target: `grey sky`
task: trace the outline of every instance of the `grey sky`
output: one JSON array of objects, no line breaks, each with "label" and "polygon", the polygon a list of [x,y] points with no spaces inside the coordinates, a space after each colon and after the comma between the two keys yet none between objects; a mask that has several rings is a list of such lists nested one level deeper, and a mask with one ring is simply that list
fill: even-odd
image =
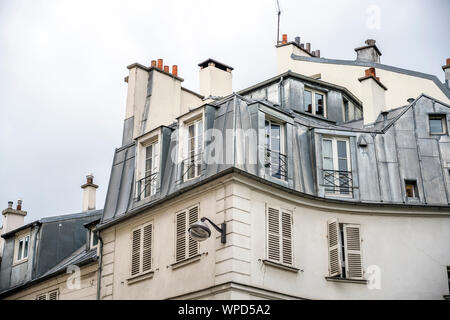
[{"label": "grey sky", "polygon": [[[149,65],[152,59],[163,58],[168,65],[177,64],[185,87],[198,91],[198,63],[210,56],[233,67],[233,90],[239,90],[276,74],[276,0],[237,1],[233,0],[159,1],[81,1],[0,0],[0,209],[6,208],[8,200],[23,199],[28,222],[40,217],[81,211],[81,188],[85,175],[92,170],[100,187],[97,194],[97,208],[102,208],[107,189],[114,148],[120,146],[127,88],[123,80],[127,73],[126,66],[134,62]],[[449,28],[450,0],[411,1],[294,1],[280,0],[282,8],[281,33],[287,33],[290,39],[299,34],[304,42],[311,42],[313,50],[320,49],[322,56],[330,58],[355,59],[354,48],[362,45],[366,38],[375,38],[382,53],[382,63],[433,74],[444,80],[441,67],[450,55]],[[375,4],[380,11],[380,29],[368,28],[368,8]]]}]

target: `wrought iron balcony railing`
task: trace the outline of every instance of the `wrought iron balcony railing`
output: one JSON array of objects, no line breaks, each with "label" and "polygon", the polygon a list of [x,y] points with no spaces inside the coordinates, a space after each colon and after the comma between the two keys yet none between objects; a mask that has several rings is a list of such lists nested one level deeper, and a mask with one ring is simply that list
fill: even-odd
[{"label": "wrought iron balcony railing", "polygon": [[265,162],[265,166],[268,170],[271,176],[275,177],[276,178],[286,180],[288,171],[287,164],[287,156],[277,151],[273,151],[267,148],[266,147]]},{"label": "wrought iron balcony railing", "polygon": [[325,187],[325,192],[328,194],[332,194],[353,196],[352,172],[350,171],[327,170],[323,170],[323,179]]},{"label": "wrought iron balcony railing", "polygon": [[183,180],[182,181],[191,179],[197,177],[201,174],[201,166],[203,162],[203,151],[198,153],[190,156],[182,161],[182,168],[183,172],[181,180]]},{"label": "wrought iron balcony railing", "polygon": [[136,195],[137,193],[136,200],[139,202],[144,194],[144,198],[155,194],[157,189],[157,182],[158,172],[155,172],[141,179],[136,182],[136,191],[137,189]]}]

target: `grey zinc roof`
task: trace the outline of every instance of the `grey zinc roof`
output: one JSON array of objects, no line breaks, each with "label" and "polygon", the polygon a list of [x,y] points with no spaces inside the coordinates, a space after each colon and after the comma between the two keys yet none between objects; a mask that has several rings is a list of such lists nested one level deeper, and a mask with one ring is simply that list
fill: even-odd
[{"label": "grey zinc roof", "polygon": [[[405,150],[414,149],[421,152],[418,146],[419,140],[413,142],[406,149],[402,149],[403,126],[409,130],[412,125],[405,123],[413,119],[407,111],[417,106],[418,112],[422,112],[434,104],[439,105],[444,112],[449,113],[449,106],[422,94],[410,105],[388,111],[386,124],[379,116],[374,126],[363,126],[361,121],[340,124],[289,109],[266,100],[251,99],[235,93],[225,98],[214,102],[214,106],[205,106],[205,129],[216,129],[220,131],[256,128],[263,129],[265,124],[259,120],[261,114],[268,112],[285,121],[288,129],[287,138],[289,152],[288,157],[288,166],[290,175],[286,181],[278,182],[279,186],[307,195],[324,199],[319,179],[321,162],[314,163],[315,159],[321,159],[320,148],[314,146],[322,134],[334,134],[339,131],[350,136],[355,192],[354,199],[334,199],[338,202],[347,202],[375,204],[404,205],[405,201],[401,189],[396,189],[401,183],[398,179],[407,174],[404,168],[414,167],[418,170],[436,170],[450,159],[433,158],[434,163],[429,168],[418,165],[417,157],[406,156]],[[125,219],[135,213],[173,197],[234,168],[256,178],[264,178],[264,170],[256,164],[250,164],[249,157],[259,157],[257,145],[246,146],[238,139],[230,138],[225,135],[222,148],[216,152],[223,155],[231,153],[233,161],[226,163],[202,165],[201,175],[196,179],[183,181],[183,166],[172,162],[170,157],[166,157],[160,168],[161,184],[156,195],[139,201],[135,200],[135,142],[116,149],[113,163],[104,211],[99,229]],[[166,146],[161,153],[170,155],[177,152],[175,139],[178,133],[174,126],[168,135],[168,139],[161,142]],[[423,205],[447,206],[450,195],[441,193],[438,197],[429,196],[433,201],[419,203]],[[379,166],[381,170],[397,161],[396,169],[398,178],[386,176],[373,169]],[[422,178],[418,176],[418,180],[423,182],[424,188],[428,188],[427,173],[421,173]],[[376,143],[376,149],[385,148],[387,155],[378,155],[373,147]],[[439,147],[448,148],[446,141],[437,142]],[[357,141],[365,141],[367,146],[363,148],[358,146]],[[369,186],[374,181],[378,181],[380,188]],[[212,137],[205,136],[206,149]],[[390,142],[396,138],[399,142],[397,147]],[[389,160],[392,154],[399,154],[395,160]],[[390,129],[395,122],[399,122],[395,129]],[[385,185],[390,185],[393,190],[389,191]],[[435,173],[442,177],[442,171]],[[416,129],[423,131],[426,126]],[[386,135],[386,139],[376,138]],[[442,190],[448,190],[442,185]]]}]

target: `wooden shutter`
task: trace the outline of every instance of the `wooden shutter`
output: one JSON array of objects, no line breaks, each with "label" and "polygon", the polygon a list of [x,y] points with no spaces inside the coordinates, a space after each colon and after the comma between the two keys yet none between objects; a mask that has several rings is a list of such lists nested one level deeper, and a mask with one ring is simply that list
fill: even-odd
[{"label": "wooden shutter", "polygon": [[153,226],[152,224],[148,224],[143,227],[143,232],[142,253],[142,272],[144,272],[148,271],[152,269],[152,244],[153,230]]},{"label": "wooden shutter", "polygon": [[337,219],[331,219],[327,221],[328,244],[329,268],[329,274],[331,277],[340,275],[342,273],[340,253],[339,242],[340,244],[339,237],[339,223]]},{"label": "wooden shutter", "polygon": [[58,300],[59,293],[58,290],[54,290],[54,291],[49,292],[49,300]]},{"label": "wooden shutter", "polygon": [[135,230],[132,233],[132,245],[131,266],[131,277],[140,273],[141,257],[141,230],[140,228]]},{"label": "wooden shutter", "polygon": [[[199,250],[199,242],[193,239],[188,234],[189,240],[188,257],[192,257],[198,254]],[[189,209],[189,226],[198,221],[199,219],[199,208],[200,207],[196,206]]]},{"label": "wooden shutter", "polygon": [[278,209],[272,207],[268,207],[267,214],[267,256],[269,260],[280,262],[281,253],[280,244],[280,213]]},{"label": "wooden shutter", "polygon": [[293,264],[292,231],[292,214],[286,210],[281,213],[281,229],[282,247],[281,245],[282,251],[282,262],[285,264],[291,265]]},{"label": "wooden shutter", "polygon": [[345,257],[346,277],[356,279],[362,279],[363,275],[361,253],[360,225],[346,224],[344,226],[344,237]]},{"label": "wooden shutter", "polygon": [[47,300],[47,294],[40,294],[42,295],[38,295],[36,298],[36,300]]},{"label": "wooden shutter", "polygon": [[176,243],[175,254],[176,262],[186,259],[186,237],[187,233],[186,224],[187,226],[186,220],[186,216],[187,212],[185,211],[181,212],[176,215]]}]

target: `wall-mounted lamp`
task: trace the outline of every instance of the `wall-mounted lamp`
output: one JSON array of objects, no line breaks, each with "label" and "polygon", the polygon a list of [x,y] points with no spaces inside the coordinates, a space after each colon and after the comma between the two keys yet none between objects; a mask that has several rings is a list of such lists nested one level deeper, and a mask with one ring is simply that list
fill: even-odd
[{"label": "wall-mounted lamp", "polygon": [[217,231],[221,233],[221,243],[225,244],[226,242],[226,223],[222,223],[220,228],[213,222],[209,219],[205,217],[202,217],[199,222],[194,223],[189,227],[188,231],[190,235],[194,240],[199,241],[203,241],[207,239],[211,236],[211,231],[207,224],[206,225],[205,220],[209,222]]}]

